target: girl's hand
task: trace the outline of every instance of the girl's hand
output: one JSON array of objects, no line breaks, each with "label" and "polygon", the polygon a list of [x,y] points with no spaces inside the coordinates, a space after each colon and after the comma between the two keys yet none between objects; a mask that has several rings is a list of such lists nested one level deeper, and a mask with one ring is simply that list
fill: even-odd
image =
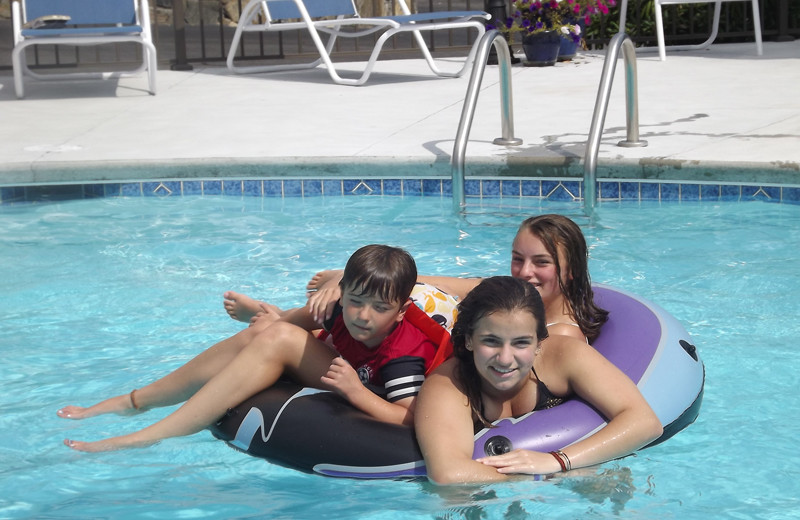
[{"label": "girl's hand", "polygon": [[496,468],[499,473],[508,474],[516,473],[520,474],[543,475],[556,473],[563,470],[558,462],[550,453],[538,452],[521,449],[517,449],[501,455],[483,457],[476,459],[478,462]]}]

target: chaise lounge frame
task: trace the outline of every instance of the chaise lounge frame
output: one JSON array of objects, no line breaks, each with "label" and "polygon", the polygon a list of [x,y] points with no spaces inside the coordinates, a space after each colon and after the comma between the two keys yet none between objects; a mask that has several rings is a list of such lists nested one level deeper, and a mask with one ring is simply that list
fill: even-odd
[{"label": "chaise lounge frame", "polygon": [[[12,23],[14,42],[12,61],[15,89],[18,98],[24,98],[23,75],[39,80],[89,79],[107,79],[113,77],[136,75],[147,71],[149,93],[155,94],[157,61],[156,49],[152,41],[148,0],[13,0],[12,5]],[[26,63],[25,48],[38,45],[97,45],[122,42],[130,42],[142,45],[142,64],[133,70],[104,72],[36,73]],[[29,21],[52,15],[67,15],[70,19],[65,24],[36,28],[24,26]]]},{"label": "chaise lounge frame", "polygon": [[[395,35],[411,31],[428,65],[435,75],[442,77],[461,77],[473,62],[477,50],[476,45],[485,31],[485,22],[491,15],[482,11],[453,11],[411,14],[404,0],[396,0],[403,14],[395,16],[361,18],[358,13],[352,0],[251,0],[242,11],[227,58],[227,68],[236,73],[270,72],[311,69],[323,64],[334,82],[341,85],[360,86],[369,79],[384,44]],[[267,32],[308,31],[320,57],[308,63],[246,66],[237,66],[234,61],[244,32]],[[420,32],[451,29],[474,28],[477,32],[477,37],[460,68],[453,72],[441,70],[436,64]],[[337,38],[357,38],[381,32],[359,78],[344,78],[340,76],[331,59],[331,53]],[[327,43],[323,43],[322,34],[328,35]]]}]

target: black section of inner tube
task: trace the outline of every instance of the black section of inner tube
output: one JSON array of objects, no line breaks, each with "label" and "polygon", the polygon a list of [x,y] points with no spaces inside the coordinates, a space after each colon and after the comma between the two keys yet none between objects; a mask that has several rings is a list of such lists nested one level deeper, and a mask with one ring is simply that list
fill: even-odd
[{"label": "black section of inner tube", "polygon": [[502,436],[494,436],[487,440],[484,446],[485,453],[489,456],[498,455],[506,453],[512,450],[513,448],[512,442],[507,438]]}]

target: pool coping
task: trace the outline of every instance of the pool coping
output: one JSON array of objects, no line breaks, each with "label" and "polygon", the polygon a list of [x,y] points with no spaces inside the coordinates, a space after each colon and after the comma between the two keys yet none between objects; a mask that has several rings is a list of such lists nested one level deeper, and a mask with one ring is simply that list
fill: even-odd
[{"label": "pool coping", "polygon": [[[161,180],[216,179],[257,179],[329,177],[338,178],[451,178],[450,159],[379,157],[296,157],[249,159],[221,158],[124,161],[102,160],[87,162],[45,162],[21,164],[7,164],[0,166],[0,187]],[[754,184],[774,186],[800,186],[800,164],[789,162],[739,162],[674,160],[666,159],[615,159],[598,161],[596,175],[597,179],[608,179],[677,182],[696,182],[726,184]],[[484,178],[489,177],[582,179],[584,174],[583,161],[575,158],[495,158],[470,159],[466,165],[466,177]]]}]

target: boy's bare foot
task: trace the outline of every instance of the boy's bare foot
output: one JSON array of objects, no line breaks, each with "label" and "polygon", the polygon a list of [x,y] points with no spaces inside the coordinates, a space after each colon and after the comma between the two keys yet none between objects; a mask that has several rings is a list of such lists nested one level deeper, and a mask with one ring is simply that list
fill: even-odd
[{"label": "boy's bare foot", "polygon": [[223,296],[225,300],[224,307],[226,311],[232,319],[242,322],[249,323],[252,318],[258,313],[262,311],[258,301],[246,295],[232,291],[226,291]]},{"label": "boy's bare foot", "polygon": [[142,412],[143,410],[134,408],[130,394],[126,394],[113,397],[89,407],[84,407],[69,405],[57,411],[57,415],[63,418],[76,420],[88,418],[108,413],[115,413],[119,415],[134,415]]}]

